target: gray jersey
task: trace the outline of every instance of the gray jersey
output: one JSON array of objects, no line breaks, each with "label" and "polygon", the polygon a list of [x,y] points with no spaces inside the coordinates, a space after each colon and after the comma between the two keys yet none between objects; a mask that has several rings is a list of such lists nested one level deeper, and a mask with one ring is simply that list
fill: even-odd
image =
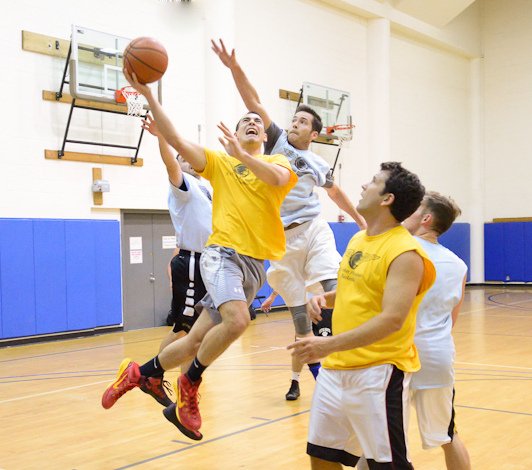
[{"label": "gray jersey", "polygon": [[301,150],[294,147],[289,143],[287,133],[272,122],[267,131],[268,139],[265,146],[265,154],[281,154],[286,156],[298,178],[298,182],[286,197],[281,207],[281,217],[285,228],[293,223],[301,223],[309,221],[320,215],[321,207],[318,195],[314,193],[314,188],[318,186],[327,188],[332,186],[334,182],[329,164],[319,156],[309,150]]}]

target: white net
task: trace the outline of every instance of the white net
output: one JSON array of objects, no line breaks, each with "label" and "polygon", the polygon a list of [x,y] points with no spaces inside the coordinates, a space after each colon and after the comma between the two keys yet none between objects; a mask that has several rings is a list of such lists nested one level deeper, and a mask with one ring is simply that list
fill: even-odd
[{"label": "white net", "polygon": [[126,114],[134,116],[140,116],[143,111],[143,103],[140,96],[140,93],[133,89],[127,89],[127,88],[121,91],[126,100],[128,110]]}]

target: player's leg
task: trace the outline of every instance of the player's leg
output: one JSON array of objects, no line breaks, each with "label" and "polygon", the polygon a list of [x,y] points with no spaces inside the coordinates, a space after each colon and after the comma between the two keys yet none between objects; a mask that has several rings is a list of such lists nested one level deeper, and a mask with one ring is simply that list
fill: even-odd
[{"label": "player's leg", "polygon": [[[193,306],[205,296],[206,292],[201,276],[199,267],[200,253],[182,250],[171,260],[172,292],[172,315],[174,322],[172,331],[167,334],[161,343],[159,353],[167,346],[182,337],[191,330],[199,315]],[[166,407],[170,405],[172,401],[166,392],[172,390],[169,382],[164,381],[164,371],[156,370],[153,375],[140,382],[140,389],[151,396],[159,403]],[[187,360],[181,367],[187,370],[191,360]]]},{"label": "player's leg", "polygon": [[344,382],[345,389],[355,393],[346,393],[343,400],[345,409],[349,411],[350,422],[354,429],[361,446],[359,456],[364,455],[370,470],[395,469],[412,470],[413,466],[408,459],[407,439],[409,410],[409,403],[408,390],[411,374],[407,374],[390,364],[386,364],[353,371]]},{"label": "player's leg", "polygon": [[468,453],[463,443],[456,433],[454,403],[454,390],[452,386],[437,388],[412,390],[412,402],[416,410],[419,430],[424,450],[441,446],[444,451],[447,469],[470,470],[470,462]]},{"label": "player's leg", "polygon": [[212,328],[214,324],[208,313],[202,312],[189,334],[173,342],[166,347],[156,356],[141,366],[128,358],[124,359],[120,365],[116,380],[110,385],[106,389],[102,397],[102,406],[107,409],[113,406],[120,397],[130,390],[136,387],[140,387],[141,383],[148,377],[158,376],[165,371],[176,367],[184,361],[188,360],[195,355],[203,338],[208,330]]},{"label": "player's leg", "polygon": [[197,399],[198,390],[203,372],[234,341],[244,332],[250,321],[248,308],[265,278],[263,262],[246,256],[241,256],[232,249],[218,246],[210,246],[205,249],[201,259],[201,266],[202,276],[209,293],[200,303],[209,314],[212,321],[216,324],[204,337],[192,364],[186,373],[181,375],[178,380],[178,409],[179,421],[187,428],[193,431],[198,431],[201,425],[201,417],[199,411]]},{"label": "player's leg", "polygon": [[354,408],[345,407],[344,399],[347,395],[356,394],[357,390],[352,390],[343,385],[353,371],[327,370],[320,373],[317,379],[311,406],[308,432],[307,453],[311,459],[311,465],[313,469],[340,469],[343,465],[352,467],[356,465],[358,457],[361,453],[361,447],[351,423],[352,414],[361,412]]},{"label": "player's leg", "polygon": [[[271,262],[267,274],[268,282],[273,289],[281,295],[291,313],[296,337],[304,337],[311,334],[312,328],[307,314],[305,305],[307,301],[305,288],[304,269],[306,255],[306,231],[310,223],[306,223],[286,231],[286,253],[282,260]],[[288,400],[295,400],[300,396],[299,379],[303,366],[293,355],[291,360],[292,372],[292,377],[289,390],[284,397]],[[313,364],[309,366],[314,376],[316,376],[317,367]]]},{"label": "player's leg", "polygon": [[[295,330],[296,341],[301,338],[312,336],[312,326],[304,304],[296,307],[289,307]],[[289,401],[297,400],[300,395],[300,389],[299,384],[300,374],[304,364],[297,359],[293,354],[292,357],[292,378],[290,387],[284,398]],[[308,365],[315,379],[319,370],[319,363],[313,363]]]},{"label": "player's leg", "polygon": [[450,443],[442,445],[445,456],[446,466],[448,470],[470,470],[471,466],[469,454],[463,442],[460,438],[457,433],[454,432],[453,439]]}]

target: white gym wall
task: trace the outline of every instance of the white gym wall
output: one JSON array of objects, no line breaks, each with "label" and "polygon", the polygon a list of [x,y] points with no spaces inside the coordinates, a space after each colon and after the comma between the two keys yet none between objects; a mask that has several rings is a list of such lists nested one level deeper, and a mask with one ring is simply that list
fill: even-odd
[{"label": "white gym wall", "polygon": [[[153,35],[166,45],[170,59],[163,86],[164,106],[181,134],[218,148],[216,122],[222,119],[232,127],[243,109],[229,73],[212,53],[207,39],[220,36],[237,49],[238,57],[275,121],[287,126],[289,119],[288,105],[277,97],[280,88],[298,92],[303,80],[350,91],[353,120],[357,126],[350,147],[342,151],[339,183],[356,203],[362,185],[376,170],[383,159],[403,161],[406,167],[418,173],[427,187],[453,196],[464,210],[459,221],[472,223],[472,282],[482,282],[482,224],[496,217],[531,217],[532,199],[529,117],[532,106],[532,64],[529,51],[532,38],[532,9],[528,0],[477,0],[444,27],[435,26],[397,10],[401,3],[372,0],[193,0],[189,3],[148,0],[83,1],[51,0],[42,3],[28,0],[11,3],[0,19],[0,33],[4,47],[4,72],[0,78],[5,110],[0,129],[3,144],[0,217],[87,218],[119,218],[120,208],[166,209],[167,183],[154,138],[145,135],[139,156],[145,159],[143,168],[44,160],[44,148],[60,149],[70,106],[41,100],[41,90],[58,90],[64,63],[60,59],[21,50],[21,30],[68,39],[72,23],[128,37]],[[95,140],[125,132],[124,117],[94,113],[76,123]],[[103,166],[103,176],[112,184],[101,208],[93,207],[91,190],[91,167]],[[323,217],[336,222],[338,210],[325,195]],[[389,60],[376,54],[386,46]],[[329,152],[314,145],[316,152]],[[87,151],[100,152],[98,146]]]}]

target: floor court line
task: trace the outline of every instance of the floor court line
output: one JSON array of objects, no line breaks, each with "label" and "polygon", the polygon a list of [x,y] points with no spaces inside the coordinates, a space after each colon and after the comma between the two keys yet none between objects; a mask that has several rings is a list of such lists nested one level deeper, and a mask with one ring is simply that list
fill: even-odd
[{"label": "floor court line", "polygon": [[[109,379],[101,381],[93,382],[77,386],[58,389],[48,391],[37,394],[13,398],[5,400],[0,400],[0,404],[1,404],[43,396],[49,395],[57,393],[61,393],[65,391],[73,390],[88,387],[104,383],[110,383]],[[270,352],[276,349],[283,349],[285,348],[269,347],[261,351],[257,351],[252,353],[239,355],[235,355],[228,358],[232,359],[254,355],[262,354]],[[221,361],[225,358],[221,357],[216,361]]]},{"label": "floor court line", "polygon": [[532,370],[532,367],[512,366],[493,364],[480,363],[470,362],[456,361],[455,364],[460,364],[477,366],[492,367],[496,367],[512,369],[531,370]]},{"label": "floor court line", "polygon": [[275,419],[255,425],[214,438],[194,444],[189,445],[186,447],[162,454],[161,455],[135,462],[128,465],[116,468],[115,470],[122,470],[135,467],[140,465],[158,460],[195,448],[240,434],[260,428],[302,415],[307,413],[311,410],[307,409],[290,415]]},{"label": "floor court line", "polygon": [[532,413],[521,412],[505,410],[487,408],[470,406],[462,405],[455,405],[455,407],[464,408],[475,410],[484,411],[499,412],[497,413],[514,414],[528,416],[532,416]]},{"label": "floor court line", "polygon": [[13,398],[4,400],[0,400],[0,404],[8,403],[12,402],[45,396],[57,393],[61,393],[67,391],[74,390],[101,384],[104,383],[109,383],[109,379],[103,381],[93,382],[86,384],[70,387],[59,389],[49,391],[36,394]]}]

